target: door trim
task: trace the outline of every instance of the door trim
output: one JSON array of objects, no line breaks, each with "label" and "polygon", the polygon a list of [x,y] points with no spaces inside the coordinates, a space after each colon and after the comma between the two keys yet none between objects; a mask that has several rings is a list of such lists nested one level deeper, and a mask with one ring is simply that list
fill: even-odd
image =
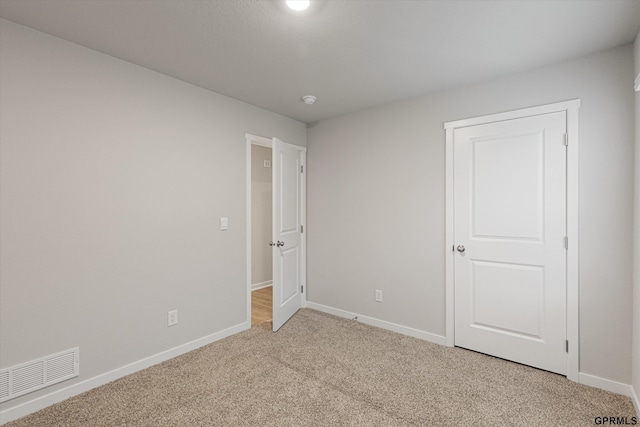
[{"label": "door trim", "polygon": [[446,344],[453,347],[455,342],[454,337],[455,306],[454,295],[454,253],[452,249],[455,243],[454,214],[454,131],[458,128],[557,112],[566,112],[568,144],[567,151],[567,235],[568,239],[567,262],[567,280],[566,335],[569,342],[569,350],[567,356],[567,378],[573,381],[579,382],[579,270],[578,177],[578,151],[579,147],[578,122],[579,99],[495,114],[448,122],[444,123],[446,138],[446,158],[445,235],[445,269],[446,283],[445,290]]},{"label": "door trim", "polygon": [[[246,315],[247,324],[251,327],[251,315],[252,267],[251,247],[252,243],[251,234],[251,217],[252,213],[251,198],[251,149],[252,145],[257,145],[270,148],[273,148],[273,143],[271,138],[263,137],[245,133],[246,167],[246,241]],[[306,258],[306,158],[307,148],[290,144],[286,144],[293,146],[302,152],[302,162],[305,170],[302,176],[301,184],[302,188],[301,203],[301,220],[305,230],[301,237],[302,267],[301,265],[302,277],[302,283],[304,288],[301,305],[307,307]]]}]

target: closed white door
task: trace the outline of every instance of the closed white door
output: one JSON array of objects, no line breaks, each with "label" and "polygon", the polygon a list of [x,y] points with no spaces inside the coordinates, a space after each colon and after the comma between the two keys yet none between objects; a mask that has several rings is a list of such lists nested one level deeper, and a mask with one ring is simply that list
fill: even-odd
[{"label": "closed white door", "polygon": [[273,240],[274,244],[273,269],[273,331],[277,331],[288,319],[300,309],[302,304],[303,268],[302,226],[303,222],[302,213],[303,181],[302,177],[304,153],[301,148],[287,144],[273,137],[273,155],[272,159],[273,175]]},{"label": "closed white door", "polygon": [[454,193],[455,345],[561,374],[566,374],[566,145],[566,111],[454,129]]}]

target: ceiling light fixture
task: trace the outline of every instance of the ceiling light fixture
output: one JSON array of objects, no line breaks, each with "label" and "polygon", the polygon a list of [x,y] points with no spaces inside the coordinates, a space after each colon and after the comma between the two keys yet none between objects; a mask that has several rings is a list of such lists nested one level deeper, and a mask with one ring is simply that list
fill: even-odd
[{"label": "ceiling light fixture", "polygon": [[286,0],[286,3],[289,8],[296,11],[302,11],[307,9],[310,5],[310,0]]},{"label": "ceiling light fixture", "polygon": [[302,97],[302,98],[306,105],[311,105],[315,103],[317,99],[315,96],[309,95],[307,95]]}]

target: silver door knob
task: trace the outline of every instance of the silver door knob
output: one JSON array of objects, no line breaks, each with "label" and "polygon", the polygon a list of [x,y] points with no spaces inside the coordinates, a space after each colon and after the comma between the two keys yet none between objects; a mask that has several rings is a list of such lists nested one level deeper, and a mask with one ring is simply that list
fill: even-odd
[{"label": "silver door knob", "polygon": [[461,253],[464,253],[465,251],[465,247],[462,245],[458,245],[457,247],[457,251]]},{"label": "silver door knob", "polygon": [[278,241],[276,245],[278,246],[276,247],[279,247],[284,246],[284,242]]},{"label": "silver door knob", "polygon": [[275,246],[276,244],[272,241],[271,240],[268,244],[270,245],[268,246]]}]

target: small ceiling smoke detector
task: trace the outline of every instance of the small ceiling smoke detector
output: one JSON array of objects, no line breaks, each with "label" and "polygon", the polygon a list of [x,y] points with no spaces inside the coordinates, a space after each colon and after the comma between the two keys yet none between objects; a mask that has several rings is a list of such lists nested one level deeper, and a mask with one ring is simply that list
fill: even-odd
[{"label": "small ceiling smoke detector", "polygon": [[302,11],[307,9],[310,5],[310,0],[286,0],[286,3],[289,8],[296,11]]},{"label": "small ceiling smoke detector", "polygon": [[302,97],[302,98],[306,105],[311,105],[315,103],[317,99],[315,96],[309,95],[307,95]]}]

